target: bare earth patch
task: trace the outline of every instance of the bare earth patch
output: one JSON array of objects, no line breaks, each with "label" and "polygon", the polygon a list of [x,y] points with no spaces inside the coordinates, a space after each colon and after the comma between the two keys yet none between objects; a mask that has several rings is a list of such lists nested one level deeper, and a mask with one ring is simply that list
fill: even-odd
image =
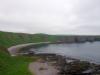
[{"label": "bare earth patch", "polygon": [[47,62],[43,62],[37,61],[36,62],[30,63],[29,68],[29,69],[33,74],[34,75],[34,74],[37,75],[57,75],[58,70],[53,66]]}]

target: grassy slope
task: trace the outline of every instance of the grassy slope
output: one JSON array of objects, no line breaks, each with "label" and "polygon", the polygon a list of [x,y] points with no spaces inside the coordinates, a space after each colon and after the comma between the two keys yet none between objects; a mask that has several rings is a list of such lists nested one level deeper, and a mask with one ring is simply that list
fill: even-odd
[{"label": "grassy slope", "polygon": [[35,58],[31,57],[32,58],[28,57],[24,57],[26,56],[22,57],[24,56],[16,57],[12,57],[6,52],[7,51],[3,49],[5,48],[0,47],[0,75],[31,75],[31,74],[28,70],[28,64],[33,61],[37,59],[34,57]]},{"label": "grassy slope", "polygon": [[36,34],[32,35],[30,34],[16,33],[2,32],[0,32],[0,45],[4,46],[9,47],[13,45],[21,44],[25,43],[29,43],[40,42],[44,42],[48,40],[46,38],[47,36],[43,34]]}]

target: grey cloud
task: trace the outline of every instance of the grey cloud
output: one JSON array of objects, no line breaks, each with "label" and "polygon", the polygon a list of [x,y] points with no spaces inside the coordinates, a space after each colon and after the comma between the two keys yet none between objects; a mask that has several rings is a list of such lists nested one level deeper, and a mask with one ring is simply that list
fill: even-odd
[{"label": "grey cloud", "polygon": [[41,33],[58,34],[100,34],[99,30],[100,26],[100,21],[99,23],[100,17],[100,4],[99,6],[100,0],[0,0],[0,30],[9,31],[19,32],[32,33]]}]

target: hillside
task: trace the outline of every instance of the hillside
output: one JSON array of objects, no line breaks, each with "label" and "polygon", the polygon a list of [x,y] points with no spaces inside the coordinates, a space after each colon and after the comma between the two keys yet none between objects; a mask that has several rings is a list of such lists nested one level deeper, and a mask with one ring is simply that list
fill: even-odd
[{"label": "hillside", "polygon": [[15,45],[29,43],[33,43],[42,42],[46,42],[50,41],[51,42],[55,42],[61,39],[64,39],[62,38],[66,36],[56,35],[51,35],[39,33],[37,34],[32,34],[20,33],[6,32],[4,32],[0,31],[0,45],[2,46],[9,47]]},{"label": "hillside", "polygon": [[24,56],[16,57],[11,57],[8,53],[6,49],[6,48],[0,46],[0,75],[31,75],[31,74],[28,69],[28,64],[33,61],[37,59],[35,57],[33,58],[28,57]]},{"label": "hillside", "polygon": [[4,32],[0,32],[0,45],[8,47],[19,44],[30,43],[37,42],[41,42],[46,41],[46,36],[43,34],[33,34],[35,35],[21,33],[16,33]]},{"label": "hillside", "polygon": [[59,43],[59,42],[62,43],[60,42],[65,43],[76,43],[81,42],[92,41],[90,42],[95,41],[100,41],[100,36],[99,35],[95,36],[89,35],[91,36],[83,35],[54,35],[40,34],[31,34],[19,33],[5,32],[1,32],[0,30],[0,45],[2,46],[9,47],[15,45],[29,43],[45,42],[46,42],[50,41],[48,42]]}]

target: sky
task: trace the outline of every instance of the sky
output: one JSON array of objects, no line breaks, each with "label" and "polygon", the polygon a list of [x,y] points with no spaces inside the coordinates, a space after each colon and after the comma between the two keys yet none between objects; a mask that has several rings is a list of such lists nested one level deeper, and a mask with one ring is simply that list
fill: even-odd
[{"label": "sky", "polygon": [[33,33],[31,34],[38,33],[55,34],[68,34],[91,35],[100,35],[100,0],[0,0],[0,31],[18,32],[27,33]]}]

